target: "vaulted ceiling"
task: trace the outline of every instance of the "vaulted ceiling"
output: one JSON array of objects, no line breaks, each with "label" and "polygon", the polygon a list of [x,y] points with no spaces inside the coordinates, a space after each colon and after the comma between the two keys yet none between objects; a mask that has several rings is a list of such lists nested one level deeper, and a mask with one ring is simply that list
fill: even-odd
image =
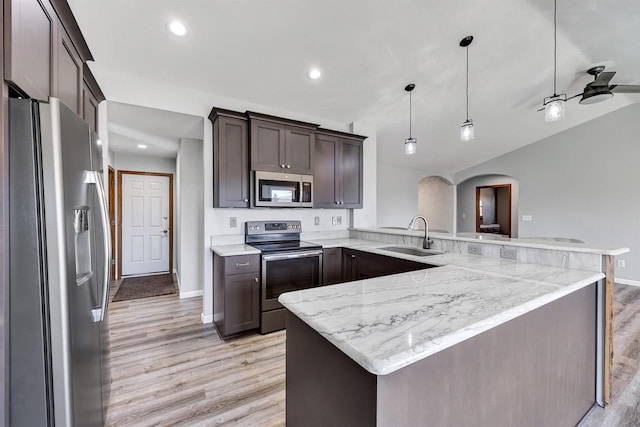
[{"label": "vaulted ceiling", "polygon": [[[576,98],[568,104],[566,121],[547,123],[539,109],[543,98],[553,93],[553,0],[450,0],[446,1],[360,0],[177,0],[68,0],[97,62],[90,65],[108,99],[131,83],[125,80],[154,82],[343,123],[359,122],[377,131],[378,162],[451,173],[541,139],[640,100],[640,94],[616,94],[614,98],[595,105],[579,105]],[[633,0],[558,0],[558,91],[574,96],[591,79],[584,70],[601,63],[617,73],[612,82],[619,84],[640,84],[640,55],[636,54],[640,31],[640,2]],[[475,38],[469,49],[470,116],[476,124],[476,139],[468,143],[459,142],[459,126],[465,119],[465,51],[457,43],[469,33]],[[416,83],[413,99],[413,134],[418,140],[418,155],[409,158],[403,154],[403,140],[408,137],[409,99],[403,87],[408,83]],[[181,40],[165,31],[168,19],[178,18],[188,25],[189,35]],[[323,77],[311,82],[305,74],[312,65],[322,68]]]}]

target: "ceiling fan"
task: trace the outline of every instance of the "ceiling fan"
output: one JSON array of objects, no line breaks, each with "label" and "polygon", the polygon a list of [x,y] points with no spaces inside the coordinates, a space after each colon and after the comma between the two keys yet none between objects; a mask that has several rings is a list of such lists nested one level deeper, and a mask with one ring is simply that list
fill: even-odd
[{"label": "ceiling fan", "polygon": [[611,80],[617,72],[604,72],[605,66],[601,65],[590,68],[587,73],[594,76],[594,81],[587,84],[582,93],[577,94],[568,98],[567,100],[582,96],[579,102],[581,104],[592,104],[600,102],[610,98],[614,96],[614,93],[640,93],[640,85],[622,85],[610,84]]}]

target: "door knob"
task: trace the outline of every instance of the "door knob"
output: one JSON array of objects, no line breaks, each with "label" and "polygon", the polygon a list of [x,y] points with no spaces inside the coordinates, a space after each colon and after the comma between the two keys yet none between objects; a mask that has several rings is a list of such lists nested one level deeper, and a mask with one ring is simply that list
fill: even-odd
[{"label": "door knob", "polygon": [[163,230],[163,233],[166,234],[168,233],[168,230],[164,229],[166,230]]}]

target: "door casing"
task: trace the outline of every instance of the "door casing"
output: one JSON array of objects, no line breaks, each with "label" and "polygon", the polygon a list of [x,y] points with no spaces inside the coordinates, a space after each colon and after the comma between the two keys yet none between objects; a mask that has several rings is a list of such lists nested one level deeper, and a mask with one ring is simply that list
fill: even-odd
[{"label": "door casing", "polygon": [[118,278],[122,278],[122,175],[126,174],[133,175],[137,175],[160,176],[169,178],[169,222],[171,231],[169,234],[169,272],[173,274],[173,233],[174,229],[173,214],[174,205],[173,204],[173,174],[167,173],[147,172],[137,171],[118,170],[118,189],[117,193],[118,203],[118,262]]}]

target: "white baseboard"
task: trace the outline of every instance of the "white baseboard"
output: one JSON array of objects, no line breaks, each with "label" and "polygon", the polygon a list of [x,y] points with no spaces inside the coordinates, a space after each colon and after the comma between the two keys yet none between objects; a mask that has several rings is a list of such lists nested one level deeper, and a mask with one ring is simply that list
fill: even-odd
[{"label": "white baseboard", "polygon": [[640,281],[625,279],[615,278],[615,283],[623,284],[625,285],[636,286],[640,287]]},{"label": "white baseboard", "polygon": [[201,322],[204,324],[212,323],[213,321],[213,315],[206,315],[203,313],[201,313]]},{"label": "white baseboard", "polygon": [[179,298],[182,299],[198,297],[202,297],[203,295],[203,290],[195,290],[197,291],[184,292],[180,292]]}]

